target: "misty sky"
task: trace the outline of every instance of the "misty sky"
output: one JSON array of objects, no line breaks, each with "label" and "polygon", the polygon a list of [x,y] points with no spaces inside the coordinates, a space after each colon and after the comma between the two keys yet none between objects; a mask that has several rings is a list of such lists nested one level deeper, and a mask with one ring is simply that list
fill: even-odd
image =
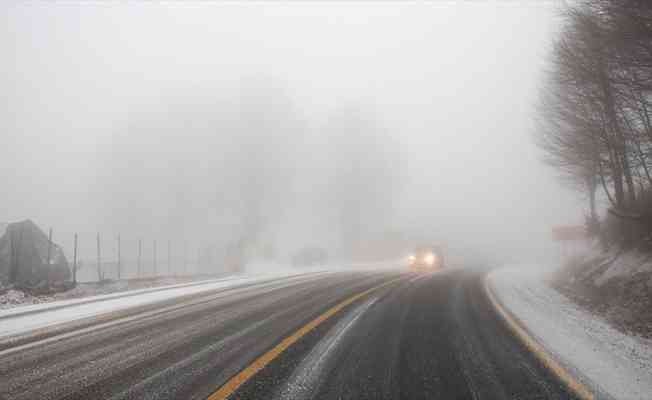
[{"label": "misty sky", "polygon": [[[4,140],[0,152],[0,220],[31,218],[42,227],[53,226],[66,247],[73,232],[128,232],[132,235],[150,237],[171,230],[197,241],[243,228],[242,219],[232,218],[244,192],[252,203],[262,197],[267,233],[280,246],[297,246],[331,240],[332,220],[339,218],[327,208],[332,180],[383,178],[362,194],[366,213],[384,221],[381,229],[417,233],[452,247],[523,255],[546,247],[551,225],[583,221],[580,195],[561,188],[533,143],[533,109],[557,21],[555,2],[536,1],[417,4],[365,3],[153,4],[2,3],[0,41],[4,56],[0,68],[0,131]],[[353,165],[363,157],[367,166],[354,179],[333,165]],[[251,109],[265,110],[257,125],[243,122]],[[241,187],[246,179],[260,180],[259,191]],[[375,196],[382,197],[387,209],[373,205]],[[360,222],[366,230],[374,218],[368,217]],[[260,161],[254,170],[249,159]]]}]

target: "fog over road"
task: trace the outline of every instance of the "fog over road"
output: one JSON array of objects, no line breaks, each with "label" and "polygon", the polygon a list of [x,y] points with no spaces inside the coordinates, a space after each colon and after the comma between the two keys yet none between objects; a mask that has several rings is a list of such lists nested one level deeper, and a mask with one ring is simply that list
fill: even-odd
[{"label": "fog over road", "polygon": [[[207,291],[184,300],[173,307],[163,306],[153,316],[151,309],[139,316],[114,320],[100,329],[89,329],[3,351],[0,355],[0,398],[9,399],[165,399],[218,397],[217,390],[229,382],[232,387],[230,398],[302,399],[313,398],[351,399],[395,399],[399,398],[562,399],[572,398],[549,372],[541,367],[504,326],[487,299],[482,286],[483,273],[450,270],[429,274],[401,273],[397,271],[309,274],[259,283],[252,282],[232,288]],[[268,359],[265,365],[240,385],[233,385],[233,377],[255,364],[261,355],[276,347],[286,338],[298,335],[296,331],[303,332],[288,347]],[[301,329],[334,307],[345,304],[310,330]]]}]

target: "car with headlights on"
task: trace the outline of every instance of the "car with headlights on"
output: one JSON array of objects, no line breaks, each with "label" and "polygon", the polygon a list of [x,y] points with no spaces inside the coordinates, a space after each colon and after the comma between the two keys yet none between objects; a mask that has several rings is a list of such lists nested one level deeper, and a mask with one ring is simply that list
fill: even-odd
[{"label": "car with headlights on", "polygon": [[442,252],[437,246],[423,246],[421,247],[417,247],[413,253],[407,257],[407,261],[408,267],[410,271],[419,272],[428,272],[440,270],[444,265]]}]

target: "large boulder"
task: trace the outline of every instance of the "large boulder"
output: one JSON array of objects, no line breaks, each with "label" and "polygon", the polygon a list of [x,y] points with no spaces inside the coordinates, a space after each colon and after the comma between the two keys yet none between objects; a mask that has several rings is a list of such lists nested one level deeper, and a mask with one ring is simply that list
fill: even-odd
[{"label": "large boulder", "polygon": [[[59,245],[49,243],[48,236],[42,231],[30,220],[11,223],[0,223],[0,281],[3,286],[12,285],[23,288],[38,288],[63,286],[71,281],[71,272],[63,251]],[[50,252],[50,259],[48,265],[48,247]]]}]

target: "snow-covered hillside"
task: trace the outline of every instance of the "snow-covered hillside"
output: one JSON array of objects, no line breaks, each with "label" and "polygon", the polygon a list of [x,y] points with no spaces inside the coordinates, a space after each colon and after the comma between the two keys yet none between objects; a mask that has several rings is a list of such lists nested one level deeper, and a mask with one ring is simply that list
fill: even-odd
[{"label": "snow-covered hillside", "polygon": [[564,266],[558,269],[552,279],[552,283],[556,288],[579,304],[595,313],[600,314],[621,331],[628,332],[630,331],[652,339],[652,253],[636,249],[624,251],[616,246],[604,252],[596,242],[586,244],[581,250],[568,259]]}]

